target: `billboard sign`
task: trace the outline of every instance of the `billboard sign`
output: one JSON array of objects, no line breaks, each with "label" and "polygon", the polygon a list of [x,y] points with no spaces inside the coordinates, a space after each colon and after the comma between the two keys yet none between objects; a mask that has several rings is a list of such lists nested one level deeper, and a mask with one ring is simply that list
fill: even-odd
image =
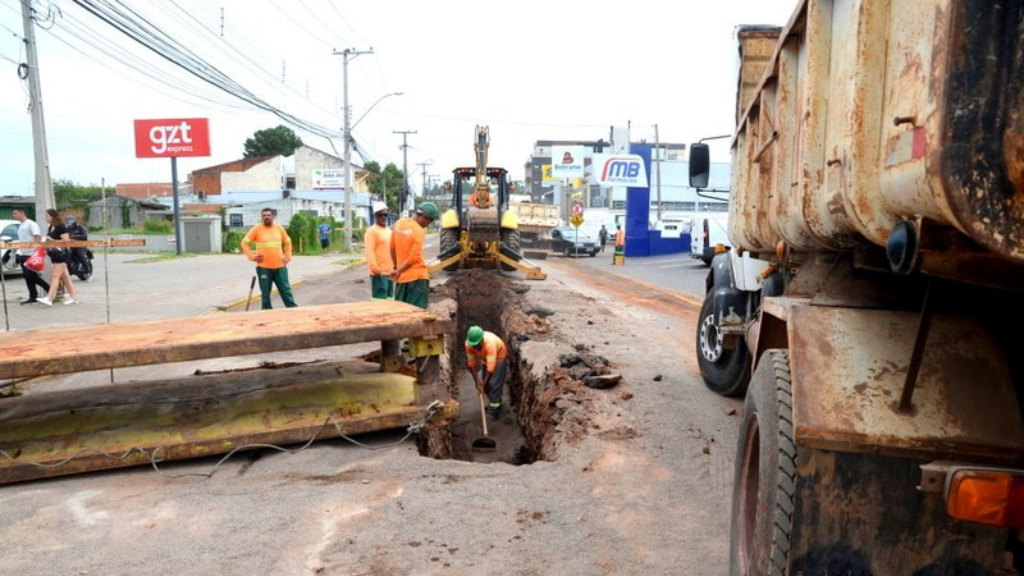
[{"label": "billboard sign", "polygon": [[345,169],[322,168],[312,170],[312,187],[315,189],[344,189],[345,183]]},{"label": "billboard sign", "polygon": [[584,161],[585,149],[581,146],[552,146],[552,176],[557,179],[570,178],[584,177]]},{"label": "billboard sign", "polygon": [[136,158],[183,157],[197,157],[210,156],[210,146],[208,118],[188,118],[186,119],[168,119],[134,120]]},{"label": "billboard sign", "polygon": [[625,154],[595,154],[593,158],[593,173],[598,185],[607,186],[648,187],[648,182],[643,160],[639,155]]}]

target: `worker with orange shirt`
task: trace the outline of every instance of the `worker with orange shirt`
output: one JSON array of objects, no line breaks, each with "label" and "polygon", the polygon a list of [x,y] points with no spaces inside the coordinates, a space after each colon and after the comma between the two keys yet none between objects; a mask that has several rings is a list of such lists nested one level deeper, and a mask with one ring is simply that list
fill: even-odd
[{"label": "worker with orange shirt", "polygon": [[616,257],[621,255],[624,256],[625,236],[625,232],[622,228],[621,223],[616,223],[615,246],[613,257],[613,264],[616,263]]},{"label": "worker with orange shirt", "polygon": [[261,293],[261,309],[271,309],[271,288],[275,284],[286,307],[296,307],[288,278],[287,265],[292,260],[292,243],[285,229],[274,221],[276,213],[272,208],[264,208],[261,212],[262,223],[253,227],[242,240],[241,247],[247,258],[257,264],[256,270]]},{"label": "worker with orange shirt", "polygon": [[368,228],[365,234],[365,257],[371,278],[371,300],[384,300],[391,299],[394,294],[394,284],[389,276],[394,269],[391,251],[391,240],[392,232],[387,226],[389,211],[388,207],[385,203],[377,201],[373,203],[374,224]]},{"label": "worker with orange shirt", "polygon": [[[500,337],[493,333],[484,330],[479,326],[473,326],[468,330],[465,345],[468,369],[473,376],[478,393],[487,395],[488,400],[487,413],[495,419],[499,417],[502,404],[503,388],[504,382],[507,372],[507,347]],[[478,365],[482,366],[483,370],[479,370]]]},{"label": "worker with orange shirt", "polygon": [[423,202],[418,206],[414,216],[400,219],[394,224],[391,239],[391,249],[393,261],[396,267],[390,276],[396,282],[395,293],[395,300],[411,304],[426,309],[429,302],[429,272],[426,266],[423,251],[426,238],[425,228],[439,217],[439,210],[433,202]]}]

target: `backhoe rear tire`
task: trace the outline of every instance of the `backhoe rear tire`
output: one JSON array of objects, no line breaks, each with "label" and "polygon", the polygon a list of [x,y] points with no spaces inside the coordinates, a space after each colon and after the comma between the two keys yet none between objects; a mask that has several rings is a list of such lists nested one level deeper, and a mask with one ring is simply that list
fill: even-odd
[{"label": "backhoe rear tire", "polygon": [[[510,251],[521,256],[521,242],[519,230],[507,229],[502,229],[500,234],[501,236],[501,246],[506,254]],[[517,269],[503,262],[500,267],[505,271],[513,271]]]},{"label": "backhoe rear tire", "polygon": [[[446,228],[441,230],[439,241],[439,254],[443,254],[458,244],[460,233],[460,228]],[[442,269],[450,272],[459,269],[459,263],[454,263]]]}]

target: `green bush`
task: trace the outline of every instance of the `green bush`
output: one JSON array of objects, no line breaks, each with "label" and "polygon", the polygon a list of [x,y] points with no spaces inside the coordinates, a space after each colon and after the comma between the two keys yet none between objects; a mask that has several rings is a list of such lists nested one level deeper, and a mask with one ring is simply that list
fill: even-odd
[{"label": "green bush", "polygon": [[231,253],[237,253],[241,250],[240,245],[247,232],[239,231],[229,231],[224,234],[223,247],[224,252]]},{"label": "green bush", "polygon": [[171,221],[163,220],[145,220],[143,226],[143,231],[147,234],[173,234],[174,232],[173,224]]},{"label": "green bush", "polygon": [[293,254],[322,254],[319,241],[318,227],[319,223],[318,218],[301,213],[298,213],[293,215],[287,229],[287,231],[292,242],[292,250]]}]

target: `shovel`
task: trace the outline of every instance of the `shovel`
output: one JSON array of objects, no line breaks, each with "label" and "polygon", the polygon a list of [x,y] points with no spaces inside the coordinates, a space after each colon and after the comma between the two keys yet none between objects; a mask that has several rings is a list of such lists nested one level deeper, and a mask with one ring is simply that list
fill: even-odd
[{"label": "shovel", "polygon": [[248,296],[246,303],[245,311],[248,312],[250,307],[254,290],[255,285],[257,280],[257,275],[256,277],[255,273],[251,280],[250,288]]},{"label": "shovel", "polygon": [[473,449],[482,451],[493,450],[496,448],[496,443],[493,439],[489,438],[485,408],[484,397],[482,393],[478,393],[478,394],[483,431],[484,436],[473,441],[472,446]]}]

